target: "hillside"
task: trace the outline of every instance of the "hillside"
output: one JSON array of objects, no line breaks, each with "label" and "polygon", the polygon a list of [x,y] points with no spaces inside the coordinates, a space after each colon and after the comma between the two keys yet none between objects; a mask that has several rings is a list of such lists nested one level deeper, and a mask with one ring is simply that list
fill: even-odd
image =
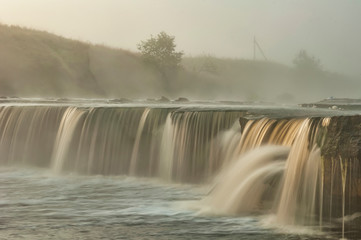
[{"label": "hillside", "polygon": [[51,97],[117,97],[123,95],[127,97],[138,97],[143,94],[152,95],[152,88],[148,88],[146,93],[143,84],[152,83],[148,85],[153,87],[155,91],[158,87],[157,76],[144,66],[140,58],[135,54],[127,51],[100,46],[67,39],[45,32],[38,31],[17,27],[0,25],[0,95],[28,97],[36,96]]},{"label": "hillside", "polygon": [[291,67],[269,61],[256,61],[237,59],[223,59],[207,56],[183,58],[182,69],[171,80],[170,89],[166,89],[163,85],[159,74],[144,63],[139,55],[128,51],[101,46],[68,39],[45,32],[0,24],[0,96],[35,97],[71,97],[94,98],[155,98],[163,95],[171,98],[186,97],[193,99],[245,100],[293,102],[313,101],[332,96],[337,97],[359,97],[360,84],[347,77],[324,71],[316,72],[300,72]]},{"label": "hillside", "polygon": [[343,75],[322,70],[316,71],[301,70],[271,61],[256,61],[240,59],[221,59],[209,56],[199,57],[185,58],[183,64],[187,70],[201,76],[208,78],[212,78],[214,82],[220,82],[229,87],[225,91],[228,96],[233,96],[238,93],[238,96],[242,96],[246,100],[255,100],[281,102],[298,102],[313,101],[323,99],[330,97],[336,97],[361,98],[359,90],[361,86],[361,79],[356,79]]}]

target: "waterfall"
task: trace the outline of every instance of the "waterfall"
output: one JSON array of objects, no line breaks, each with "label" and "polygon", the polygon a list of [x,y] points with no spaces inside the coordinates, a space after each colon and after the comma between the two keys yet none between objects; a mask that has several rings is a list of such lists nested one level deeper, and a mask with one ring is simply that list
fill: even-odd
[{"label": "waterfall", "polygon": [[322,192],[320,179],[321,171],[321,161],[320,150],[316,145],[316,138],[312,135],[317,133],[320,120],[302,119],[278,120],[264,118],[257,120],[251,120],[246,123],[240,142],[239,157],[226,166],[216,179],[214,190],[204,201],[202,210],[209,211],[219,214],[243,214],[251,212],[275,213],[277,224],[286,225],[312,225],[316,220],[316,212],[319,196]]},{"label": "waterfall", "polygon": [[218,144],[220,135],[227,131],[231,131],[233,125],[237,125],[236,133],[240,131],[238,122],[241,112],[237,111],[212,110],[206,111],[184,111],[178,108],[117,107],[47,106],[13,106],[0,108],[0,137],[1,163],[10,165],[19,163],[34,164],[50,168],[56,172],[75,172],[83,174],[95,174],[112,175],[127,174],[137,176],[160,177],[169,181],[200,182],[212,177],[225,160]]},{"label": "waterfall", "polygon": [[168,114],[167,118],[163,131],[161,143],[160,147],[159,172],[159,176],[164,179],[168,180],[172,180],[173,163],[174,147],[175,149],[174,137],[172,121],[170,114],[169,116]]},{"label": "waterfall", "polygon": [[63,169],[64,162],[66,161],[66,154],[69,150],[70,145],[73,138],[74,132],[80,119],[84,113],[83,111],[78,111],[78,109],[71,107],[66,110],[61,121],[58,132],[55,142],[53,155],[51,159],[52,163],[52,168],[59,172]]},{"label": "waterfall", "polygon": [[[338,151],[338,145],[332,148],[328,148],[331,152],[322,152],[322,148],[329,125],[337,123],[329,118],[316,117],[310,118],[269,118],[265,117],[248,119],[241,117],[247,115],[244,110],[183,108],[178,106],[95,106],[34,105],[25,106],[0,106],[0,162],[1,166],[24,165],[31,165],[50,169],[57,173],[72,172],[81,174],[126,175],[161,178],[166,181],[194,183],[213,183],[213,190],[201,202],[201,210],[208,213],[233,215],[254,214],[272,214],[277,224],[286,225],[322,225],[325,217],[330,220],[325,224],[334,224],[336,216],[347,220],[347,214],[353,214],[351,204],[357,209],[359,198],[359,188],[353,186],[353,178],[359,174],[359,162],[350,157],[338,163],[339,156],[333,153]],[[348,227],[344,220],[343,227],[345,233]],[[350,143],[357,145],[357,140]],[[334,157],[328,156],[332,151]],[[329,138],[327,144],[332,144]]]},{"label": "waterfall", "polygon": [[150,111],[150,109],[145,109],[140,120],[140,121],[136,135],[135,142],[134,144],[130,162],[130,166],[129,173],[132,175],[136,175],[137,162],[138,158],[139,146],[141,139],[145,123],[145,122]]},{"label": "waterfall", "polygon": [[[74,171],[86,174],[102,174],[107,175],[126,174],[138,176],[154,176],[157,172],[157,162],[159,151],[156,149],[159,141],[161,129],[169,109],[127,108],[74,108],[75,114],[62,116],[68,121],[62,122],[61,126],[58,130],[58,137],[54,147],[54,151],[53,164],[54,170],[63,171]],[[60,161],[58,156],[61,156],[61,164],[55,164]]]},{"label": "waterfall", "polygon": [[298,131],[298,135],[291,149],[287,163],[283,183],[284,186],[281,193],[277,216],[279,222],[286,224],[294,224],[300,221],[303,225],[311,221],[303,218],[310,218],[314,212],[314,207],[316,196],[316,192],[318,180],[318,173],[320,170],[320,159],[319,149],[315,148],[310,152],[309,146],[314,144],[309,142],[309,134],[311,126],[309,119],[305,119],[299,127]]},{"label": "waterfall", "polygon": [[[222,147],[219,143],[218,136],[229,130],[240,117],[240,112],[214,111],[203,111],[199,112],[193,111],[189,112],[177,111],[168,114],[167,120],[163,129],[163,138],[161,142],[161,153],[160,160],[162,163],[160,170],[161,175],[169,177],[177,181],[187,181],[198,182],[208,178],[214,174],[218,170],[225,160],[225,152],[222,152]],[[240,132],[239,128],[235,131]]]},{"label": "waterfall", "polygon": [[201,211],[219,214],[233,215],[259,212],[265,210],[269,210],[278,188],[280,177],[285,167],[285,161],[289,152],[289,148],[282,146],[265,146],[248,152],[237,160],[228,165],[218,176],[218,181],[214,187],[210,196],[205,199],[202,205],[207,207]]},{"label": "waterfall", "polygon": [[345,203],[345,193],[346,185],[347,167],[347,161],[343,161],[341,157],[340,159],[341,172],[342,180],[342,239],[345,239]]},{"label": "waterfall", "polygon": [[56,135],[60,122],[65,111],[65,108],[58,107],[38,106],[37,107],[31,106],[24,107],[10,106],[0,107],[0,162],[2,165],[19,164],[42,166],[48,167],[50,164],[50,160]]}]

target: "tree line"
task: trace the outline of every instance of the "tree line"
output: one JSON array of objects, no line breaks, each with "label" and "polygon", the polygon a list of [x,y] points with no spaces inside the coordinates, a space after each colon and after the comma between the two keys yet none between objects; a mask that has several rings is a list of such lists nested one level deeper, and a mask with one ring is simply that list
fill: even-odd
[{"label": "tree line", "polygon": [[[138,49],[141,53],[142,57],[145,62],[156,70],[161,74],[162,79],[167,86],[170,80],[177,72],[179,70],[184,52],[182,51],[176,51],[175,37],[167,34],[164,30],[155,36],[151,35],[152,36],[148,39],[140,42],[137,46]],[[303,71],[311,71],[313,72],[322,71],[321,63],[319,59],[311,55],[305,50],[301,50],[296,55],[293,61],[293,64],[296,70]]]}]

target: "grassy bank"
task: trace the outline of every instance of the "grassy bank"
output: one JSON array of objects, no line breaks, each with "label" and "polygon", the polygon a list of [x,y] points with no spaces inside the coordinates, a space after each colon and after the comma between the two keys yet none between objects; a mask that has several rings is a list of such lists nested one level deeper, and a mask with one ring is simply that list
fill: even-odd
[{"label": "grassy bank", "polygon": [[119,49],[96,45],[68,39],[45,32],[13,26],[0,25],[0,96],[37,97],[81,97],[114,98],[155,98],[163,95],[171,98],[186,97],[194,99],[247,100],[294,102],[320,99],[332,96],[337,97],[359,97],[360,84],[354,79],[325,71],[312,72],[298,70],[292,67],[269,61],[257,61],[237,59],[223,59],[209,56],[187,57],[183,59],[182,68],[169,79],[169,87],[165,88],[159,73],[144,63],[139,54]]}]

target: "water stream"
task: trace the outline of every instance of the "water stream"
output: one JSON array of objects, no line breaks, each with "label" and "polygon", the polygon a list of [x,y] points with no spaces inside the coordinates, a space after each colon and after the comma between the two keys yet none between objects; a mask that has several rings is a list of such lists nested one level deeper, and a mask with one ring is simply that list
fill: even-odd
[{"label": "water stream", "polygon": [[[243,126],[239,121],[246,111],[234,109],[206,109],[171,107],[133,106],[134,107],[41,105],[21,106],[0,106],[0,239],[235,239],[309,239],[340,238],[340,232],[323,231],[334,223],[323,224],[323,218],[332,216],[332,193],[329,215],[323,216],[325,168],[320,151],[318,138],[320,129],[327,128],[330,118],[308,118],[302,117],[281,119],[264,117],[246,120]],[[342,203],[342,216],[345,216],[346,162],[341,161],[343,198]],[[331,193],[334,185],[335,165],[332,161]],[[344,236],[344,220],[342,226],[342,239]]]}]

